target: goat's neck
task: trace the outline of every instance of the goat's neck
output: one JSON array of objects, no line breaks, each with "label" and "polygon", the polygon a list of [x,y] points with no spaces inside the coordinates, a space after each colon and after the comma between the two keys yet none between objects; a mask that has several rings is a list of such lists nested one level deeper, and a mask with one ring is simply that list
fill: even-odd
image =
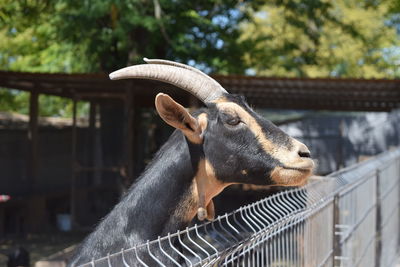
[{"label": "goat's neck", "polygon": [[152,240],[169,232],[174,232],[187,226],[196,213],[197,202],[197,198],[195,194],[196,184],[194,179],[195,175],[201,155],[201,151],[188,145],[184,137],[178,131],[170,139],[166,145],[162,147],[159,152],[135,185],[130,189],[122,203],[127,216],[127,225],[125,228],[125,234],[138,241]]},{"label": "goat's neck", "polygon": [[[121,201],[101,223],[97,228],[85,241],[73,261],[75,263],[80,263],[118,251],[122,248],[128,248],[145,241],[155,239],[159,236],[163,236],[170,232],[174,232],[187,226],[196,214],[199,201],[198,192],[203,192],[205,204],[209,203],[214,195],[220,192],[221,188],[210,182],[207,176],[207,169],[199,146],[189,145],[181,133],[176,131],[161,149],[135,184],[130,188]],[[213,189],[207,191],[207,187]]]}]

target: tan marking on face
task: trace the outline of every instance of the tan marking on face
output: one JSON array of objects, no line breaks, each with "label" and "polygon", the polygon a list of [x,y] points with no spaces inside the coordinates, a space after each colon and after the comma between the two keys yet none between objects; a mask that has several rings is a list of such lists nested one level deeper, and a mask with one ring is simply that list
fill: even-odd
[{"label": "tan marking on face", "polygon": [[243,169],[245,170],[242,170],[241,172],[243,175],[247,175],[248,174],[247,170]]},{"label": "tan marking on face", "polygon": [[239,116],[242,121],[243,121],[256,137],[259,142],[265,151],[267,153],[271,155],[275,158],[284,163],[290,152],[286,147],[274,143],[266,137],[261,127],[253,116],[252,116],[244,109],[236,103],[228,102],[224,102],[222,103],[218,103],[217,106],[218,109],[226,113],[234,115]]},{"label": "tan marking on face", "polygon": [[[301,182],[312,174],[313,163],[311,159],[305,159],[298,156],[297,151],[291,151],[285,146],[273,142],[267,138],[261,127],[253,116],[250,115],[246,110],[236,103],[228,102],[220,102],[215,105],[221,111],[236,116],[240,117],[241,121],[244,122],[249,129],[254,135],[266,153],[279,161],[286,166],[305,170],[297,171],[299,170],[286,169],[282,167],[278,167],[271,173],[271,177],[276,184],[280,184],[288,186]],[[294,147],[301,143],[291,137],[290,141]]]}]

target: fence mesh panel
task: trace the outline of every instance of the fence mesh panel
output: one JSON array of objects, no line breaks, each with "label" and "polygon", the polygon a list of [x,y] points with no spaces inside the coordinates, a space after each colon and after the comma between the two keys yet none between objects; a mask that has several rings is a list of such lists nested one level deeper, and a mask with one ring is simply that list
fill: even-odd
[{"label": "fence mesh panel", "polygon": [[306,266],[392,266],[398,255],[400,216],[399,206],[400,196],[400,148],[383,154],[375,158],[336,172],[326,177],[321,177],[304,187],[284,191],[262,200],[240,208],[232,213],[220,216],[213,221],[186,229],[131,248],[121,248],[120,252],[98,259],[81,266],[271,266],[275,267]]}]

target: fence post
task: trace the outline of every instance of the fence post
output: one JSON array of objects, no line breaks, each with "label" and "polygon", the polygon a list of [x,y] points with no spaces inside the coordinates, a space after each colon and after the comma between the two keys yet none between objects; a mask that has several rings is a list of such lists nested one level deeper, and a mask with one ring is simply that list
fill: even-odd
[{"label": "fence post", "polygon": [[332,262],[332,266],[335,267],[336,265],[336,258],[341,256],[341,243],[340,245],[341,239],[340,241],[341,236],[337,230],[337,225],[341,224],[340,223],[340,213],[339,202],[340,198],[339,193],[334,194],[333,205],[333,249]]},{"label": "fence post", "polygon": [[[399,180],[400,180],[400,156],[397,157],[397,162],[396,166],[397,164],[396,179]],[[397,247],[396,251],[399,251],[400,249],[400,235],[399,233],[397,243]],[[399,204],[400,200],[400,189],[399,191],[400,187],[398,183],[398,189],[396,190],[399,190],[398,195],[399,193],[398,197],[399,196],[397,200]],[[399,221],[400,223],[400,219],[399,217]],[[399,214],[400,216],[400,211]]]},{"label": "fence post", "polygon": [[381,242],[381,225],[382,221],[381,212],[381,204],[380,183],[380,171],[378,168],[376,171],[376,223],[375,244],[375,266],[378,267],[380,266],[381,250],[382,243]]},{"label": "fence post", "polygon": [[[395,178],[396,180],[400,180],[400,156],[397,156],[397,157],[393,164],[396,164],[397,166],[396,172],[395,174]],[[397,254],[400,250],[400,234],[398,229],[397,235],[399,236],[397,238],[396,249]],[[399,181],[396,186],[397,186],[398,194],[397,203],[400,203],[400,186]],[[400,221],[400,211],[398,214],[399,218],[398,216],[399,223]],[[398,208],[399,210],[399,207]]]}]

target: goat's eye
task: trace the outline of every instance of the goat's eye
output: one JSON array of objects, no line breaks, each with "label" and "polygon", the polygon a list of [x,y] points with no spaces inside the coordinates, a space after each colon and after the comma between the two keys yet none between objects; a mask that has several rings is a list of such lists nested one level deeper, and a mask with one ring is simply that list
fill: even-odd
[{"label": "goat's eye", "polygon": [[229,118],[226,122],[227,124],[231,126],[235,126],[238,125],[241,121],[239,117],[232,117],[234,118]]}]

